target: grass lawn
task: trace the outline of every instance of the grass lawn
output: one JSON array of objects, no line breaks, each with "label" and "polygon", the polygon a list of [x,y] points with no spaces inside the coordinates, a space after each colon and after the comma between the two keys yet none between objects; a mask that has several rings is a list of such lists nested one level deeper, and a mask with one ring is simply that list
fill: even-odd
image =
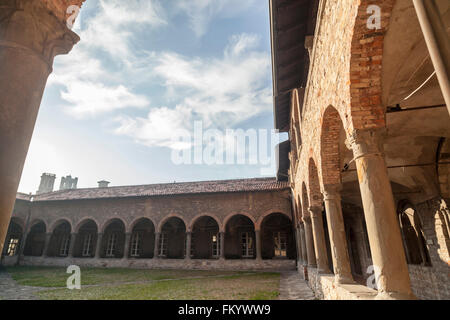
[{"label": "grass lawn", "polygon": [[[81,274],[82,290],[67,290],[66,281],[69,276],[64,268],[38,267],[15,267],[6,269],[19,284],[43,288],[35,294],[41,299],[58,300],[189,300],[221,299],[230,300],[265,300],[278,299],[280,274],[276,273],[258,273],[223,271],[167,270],[102,269],[98,268],[81,268]],[[188,279],[193,277],[203,277],[199,279]]]}]

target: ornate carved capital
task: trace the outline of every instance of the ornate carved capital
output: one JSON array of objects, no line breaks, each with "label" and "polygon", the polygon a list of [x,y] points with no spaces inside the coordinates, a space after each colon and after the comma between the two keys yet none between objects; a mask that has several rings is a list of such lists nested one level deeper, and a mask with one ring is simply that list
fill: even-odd
[{"label": "ornate carved capital", "polygon": [[59,3],[58,7],[63,8],[63,2],[66,4],[78,1],[23,0],[7,0],[3,6],[0,6],[0,47],[6,47],[13,48],[19,51],[25,52],[38,58],[48,65],[49,70],[51,73],[54,56],[69,53],[73,47],[81,38],[68,28],[65,23],[65,16],[61,19],[61,12],[56,10],[54,6]]},{"label": "ornate carved capital", "polygon": [[355,159],[369,155],[383,155],[383,141],[386,134],[386,128],[377,128],[379,129],[363,130],[354,130],[346,142],[346,147],[354,152]]},{"label": "ornate carved capital", "polygon": [[322,208],[317,206],[310,206],[308,209],[310,213],[312,219],[313,217],[313,219],[319,216],[320,215],[322,215]]},{"label": "ornate carved capital", "polygon": [[323,192],[324,200],[326,201],[335,200],[340,201],[341,199],[342,184],[334,184],[332,185],[325,185],[324,188]]}]

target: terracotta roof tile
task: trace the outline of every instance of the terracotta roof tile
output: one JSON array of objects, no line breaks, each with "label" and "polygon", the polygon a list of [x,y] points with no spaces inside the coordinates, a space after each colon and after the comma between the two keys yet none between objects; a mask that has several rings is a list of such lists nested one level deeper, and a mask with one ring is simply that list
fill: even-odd
[{"label": "terracotta roof tile", "polygon": [[281,190],[289,188],[288,182],[279,182],[274,178],[256,178],[254,179],[229,180],[177,183],[155,184],[150,185],[130,186],[125,186],[102,188],[79,189],[58,191],[34,196],[34,201],[51,201],[72,200],[93,199],[114,198],[137,197],[167,196],[174,195],[212,193],[224,193],[262,191]]}]

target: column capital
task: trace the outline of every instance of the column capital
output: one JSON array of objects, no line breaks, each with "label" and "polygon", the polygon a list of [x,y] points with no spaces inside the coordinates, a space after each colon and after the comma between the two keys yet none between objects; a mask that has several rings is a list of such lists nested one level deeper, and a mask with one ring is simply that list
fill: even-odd
[{"label": "column capital", "polygon": [[340,184],[334,184],[332,185],[325,185],[323,189],[323,192],[324,200],[340,200],[341,198],[342,185]]},{"label": "column capital", "polygon": [[317,206],[310,206],[308,209],[309,213],[310,211],[311,218],[315,218],[322,214],[323,211],[321,207]]},{"label": "column capital", "polygon": [[376,155],[378,156],[383,154],[383,141],[386,134],[386,128],[378,128],[374,129],[366,130],[357,129],[353,130],[349,137],[346,141],[346,145],[348,149],[353,150],[355,160],[358,158],[371,155]]},{"label": "column capital", "polygon": [[73,4],[77,5],[81,5],[82,1],[78,0],[45,0],[37,1],[20,0],[16,1],[10,1],[1,9],[5,13],[0,20],[0,28],[2,32],[0,39],[0,47],[7,47],[30,53],[42,61],[48,66],[49,72],[52,71],[53,60],[55,56],[69,53],[75,44],[79,42],[79,36],[69,29],[66,24],[66,12],[68,7]]}]

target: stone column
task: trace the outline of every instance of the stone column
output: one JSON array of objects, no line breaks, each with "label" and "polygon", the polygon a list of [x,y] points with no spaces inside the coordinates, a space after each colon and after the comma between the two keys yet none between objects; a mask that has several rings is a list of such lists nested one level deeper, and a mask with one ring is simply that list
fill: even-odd
[{"label": "stone column", "polygon": [[378,297],[382,299],[414,299],[411,289],[409,274],[405,255],[390,182],[384,156],[381,135],[385,132],[378,130],[358,130],[353,132],[348,144],[353,150],[358,176],[369,240],[379,292]]},{"label": "stone column", "polygon": [[22,259],[25,248],[26,242],[28,237],[29,231],[26,229],[23,234],[22,238],[19,245],[18,257],[17,260],[16,265],[19,266],[20,264],[21,259]]},{"label": "stone column", "polygon": [[340,190],[341,192],[341,185],[337,185],[333,186],[325,186],[324,197],[328,226],[328,230],[330,237],[330,247],[331,247],[335,279],[337,283],[348,284],[354,283],[352,275],[349,256],[342,210]]},{"label": "stone column", "polygon": [[186,250],[185,259],[190,260],[191,258],[191,248],[192,234],[191,232],[187,232],[186,235]]},{"label": "stone column", "polygon": [[103,234],[101,233],[99,233],[97,237],[97,240],[95,256],[96,259],[100,259],[101,258],[102,246],[103,238]]},{"label": "stone column", "polygon": [[303,262],[302,257],[303,259],[301,244],[300,226],[298,225],[297,224],[295,231],[296,240],[297,256],[297,260],[299,264],[303,265]]},{"label": "stone column", "polygon": [[316,268],[316,259],[314,247],[314,240],[311,222],[311,218],[309,217],[304,217],[303,219],[305,226],[306,249],[307,253],[307,258],[308,266],[311,267]]},{"label": "stone column", "polygon": [[154,254],[153,258],[155,259],[159,259],[159,246],[160,236],[160,232],[156,232],[155,235],[154,253]]},{"label": "stone column", "polygon": [[76,233],[72,233],[71,235],[69,248],[68,257],[74,257],[74,252],[76,241],[77,235]]},{"label": "stone column", "polygon": [[305,231],[305,227],[304,223],[300,223],[300,235],[302,251],[302,255],[303,265],[306,266],[308,262],[307,248],[306,243]]},{"label": "stone column", "polygon": [[52,233],[46,233],[43,254],[44,257],[48,257],[51,238],[52,237]]},{"label": "stone column", "polygon": [[123,259],[128,259],[129,257],[130,251],[131,233],[126,233],[125,236],[124,252]]},{"label": "stone column", "polygon": [[53,60],[56,55],[68,53],[79,40],[78,36],[67,28],[64,22],[66,6],[61,6],[61,12],[56,13],[51,11],[46,5],[51,1],[2,1],[0,9],[0,141],[0,195],[0,252],[2,252],[6,235],[14,205],[17,191],[24,164],[47,79],[52,70]]},{"label": "stone column", "polygon": [[326,249],[325,235],[323,225],[322,208],[313,206],[309,208],[310,215],[311,215],[314,244],[315,251],[317,263],[318,272],[322,274],[329,274],[330,272],[328,262],[327,247]]},{"label": "stone column", "polygon": [[256,241],[256,260],[260,260],[262,259],[261,250],[261,234],[260,230],[256,230],[255,233]]},{"label": "stone column", "polygon": [[225,259],[225,232],[220,232],[220,259]]}]

